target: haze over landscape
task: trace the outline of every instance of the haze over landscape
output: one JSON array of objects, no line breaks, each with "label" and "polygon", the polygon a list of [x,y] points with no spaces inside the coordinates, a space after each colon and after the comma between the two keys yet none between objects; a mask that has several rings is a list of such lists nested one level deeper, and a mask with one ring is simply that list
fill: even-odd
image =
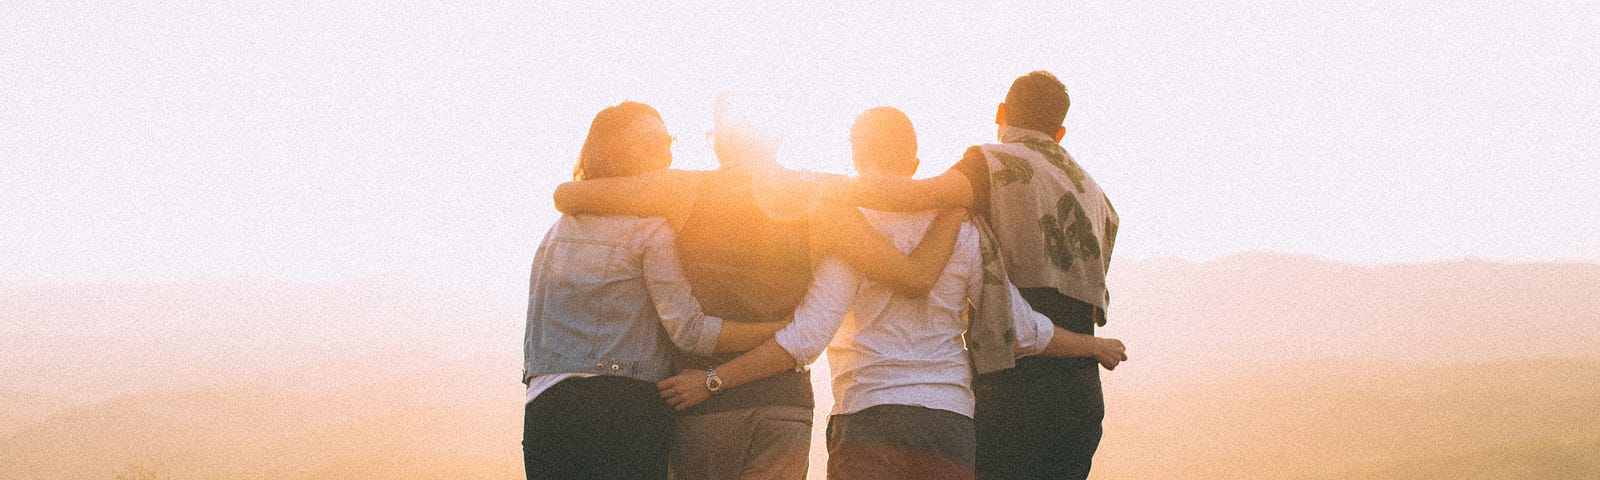
[{"label": "haze over landscape", "polygon": [[[849,122],[866,107],[895,105],[917,125],[924,177],[946,170],[966,146],[994,139],[993,112],[1011,78],[1037,68],[1056,72],[1074,95],[1064,144],[1106,190],[1123,221],[1111,274],[1112,321],[1101,333],[1126,341],[1131,361],[1104,375],[1109,417],[1092,478],[1600,478],[1600,135],[1600,5],[1576,0],[1518,4],[1195,2],[1094,3],[1047,9],[1017,3],[851,4],[397,4],[385,2],[78,4],[21,0],[0,6],[0,389],[0,478],[519,478],[522,385],[518,383],[527,276],[533,249],[555,217],[549,192],[570,173],[591,117],[623,99],[652,103],[676,137],[675,166],[714,168],[707,141],[713,96],[727,89],[763,94],[766,123],[787,132],[779,160],[790,167],[847,173]],[[825,362],[814,368],[821,415],[829,404]],[[822,478],[821,434],[814,435],[812,478]]]},{"label": "haze over landscape", "polygon": [[[1371,267],[1257,252],[1201,263],[1178,260],[1118,261],[1111,282],[1120,304],[1104,333],[1128,341],[1132,361],[1104,376],[1108,401],[1107,433],[1093,478],[1580,478],[1600,473],[1600,328],[1600,265],[1466,261]],[[517,381],[523,304],[512,298],[486,298],[424,285],[376,282],[324,285],[238,281],[153,285],[77,285],[4,290],[0,298],[0,342],[14,346],[0,372],[8,380],[0,400],[10,406],[0,418],[0,478],[104,478],[145,468],[184,478],[519,478],[521,385]],[[823,364],[812,375],[819,388],[819,420],[831,402]],[[817,435],[813,464],[825,458]]]}]

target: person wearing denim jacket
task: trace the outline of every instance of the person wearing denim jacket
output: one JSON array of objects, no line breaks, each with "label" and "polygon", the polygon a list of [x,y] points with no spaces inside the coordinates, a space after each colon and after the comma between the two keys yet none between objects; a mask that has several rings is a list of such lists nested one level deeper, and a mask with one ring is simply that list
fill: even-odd
[{"label": "person wearing denim jacket", "polygon": [[[654,384],[672,375],[674,348],[703,355],[750,348],[771,335],[782,323],[728,323],[704,314],[678,264],[672,229],[662,219],[625,216],[564,215],[552,226],[537,251],[531,271],[522,381],[528,385],[523,443],[527,478],[665,478],[673,411],[658,395]],[[599,178],[631,175],[669,166],[671,140],[657,111],[642,103],[628,102],[603,110],[595,117],[574,177]]]}]

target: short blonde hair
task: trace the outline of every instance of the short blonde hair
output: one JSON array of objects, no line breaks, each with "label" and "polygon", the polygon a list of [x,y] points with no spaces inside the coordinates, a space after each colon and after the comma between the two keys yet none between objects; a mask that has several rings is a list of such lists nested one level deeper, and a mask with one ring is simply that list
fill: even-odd
[{"label": "short blonde hair", "polygon": [[[903,173],[907,175],[914,174],[917,167],[916,157],[918,146],[914,127],[908,116],[896,108],[885,106],[870,108],[859,115],[852,126],[850,135],[852,147],[857,153],[856,158],[858,171],[865,166],[890,172]],[[862,161],[872,162],[872,165],[860,165]]]}]

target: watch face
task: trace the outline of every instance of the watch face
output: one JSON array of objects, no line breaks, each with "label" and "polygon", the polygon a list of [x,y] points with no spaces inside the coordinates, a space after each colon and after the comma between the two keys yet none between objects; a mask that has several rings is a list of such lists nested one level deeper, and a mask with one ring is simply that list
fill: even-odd
[{"label": "watch face", "polygon": [[707,389],[713,392],[719,391],[722,384],[720,377],[713,374],[707,375],[706,383]]}]

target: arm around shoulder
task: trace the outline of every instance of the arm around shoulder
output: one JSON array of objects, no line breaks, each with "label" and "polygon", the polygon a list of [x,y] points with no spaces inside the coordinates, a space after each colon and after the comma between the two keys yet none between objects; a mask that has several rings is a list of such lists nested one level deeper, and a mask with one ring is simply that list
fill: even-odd
[{"label": "arm around shoulder", "polygon": [[838,182],[832,196],[840,202],[881,211],[912,212],[943,208],[971,207],[974,197],[971,185],[966,174],[953,168],[935,177],[924,179],[882,176],[863,176],[848,182]]},{"label": "arm around shoulder", "polygon": [[898,294],[913,298],[925,297],[943,271],[954,250],[961,223],[967,217],[964,210],[943,210],[929,228],[915,250],[909,255],[904,254],[870,224],[857,209],[838,205],[824,205],[812,223],[817,242],[824,254],[836,256],[868,278],[886,284]]},{"label": "arm around shoulder", "polygon": [[[840,261],[830,258],[821,262],[806,297],[796,311],[794,321],[746,353],[716,368],[724,388],[733,388],[807,364],[816,360],[836,333],[849,309],[860,281],[858,276]],[[704,384],[706,371],[688,370],[657,384],[661,394],[677,411],[689,408],[705,400],[711,393]]]},{"label": "arm around shoulder", "polygon": [[555,207],[565,214],[612,214],[667,217],[670,221],[675,216],[687,211],[687,206],[692,203],[700,172],[664,169],[627,177],[616,177],[566,182],[556,188],[553,197]]}]

